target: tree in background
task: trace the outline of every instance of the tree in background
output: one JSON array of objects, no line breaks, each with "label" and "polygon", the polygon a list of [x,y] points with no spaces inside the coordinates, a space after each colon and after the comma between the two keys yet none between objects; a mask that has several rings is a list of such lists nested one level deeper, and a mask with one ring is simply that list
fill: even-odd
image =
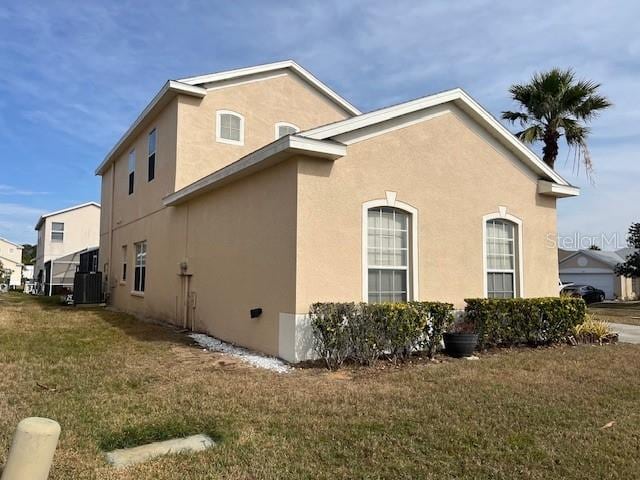
[{"label": "tree in background", "polygon": [[605,97],[596,93],[601,84],[586,80],[576,80],[574,72],[570,69],[564,70],[555,68],[548,71],[535,74],[528,84],[513,84],[509,90],[513,99],[520,104],[520,111],[502,111],[502,118],[512,123],[517,123],[524,129],[515,135],[525,143],[543,142],[543,161],[553,169],[559,152],[558,141],[563,134],[567,143],[575,153],[574,159],[576,170],[583,163],[588,173],[592,171],[592,163],[587,146],[587,140],[590,130],[586,125],[601,111],[611,106],[611,102]]},{"label": "tree in background", "polygon": [[640,223],[633,223],[629,229],[628,242],[629,246],[636,249],[636,251],[627,256],[626,261],[617,265],[614,272],[618,275],[635,278],[640,278]]},{"label": "tree in background", "polygon": [[23,244],[22,257],[22,263],[25,265],[31,265],[35,263],[36,256],[37,252],[37,245]]},{"label": "tree in background", "polygon": [[4,266],[0,260],[0,285],[8,283],[9,277],[6,270],[5,270]]}]

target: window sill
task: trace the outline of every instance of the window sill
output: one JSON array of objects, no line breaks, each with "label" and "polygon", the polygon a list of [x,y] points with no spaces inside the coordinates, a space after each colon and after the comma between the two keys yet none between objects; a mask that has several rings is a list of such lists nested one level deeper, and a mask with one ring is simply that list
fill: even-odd
[{"label": "window sill", "polygon": [[131,296],[140,297],[142,297],[143,298],[145,294],[143,293],[145,292],[136,291],[132,291],[130,292]]},{"label": "window sill", "polygon": [[227,139],[219,137],[216,137],[216,142],[226,144],[240,146],[244,146],[244,140],[235,140]]}]

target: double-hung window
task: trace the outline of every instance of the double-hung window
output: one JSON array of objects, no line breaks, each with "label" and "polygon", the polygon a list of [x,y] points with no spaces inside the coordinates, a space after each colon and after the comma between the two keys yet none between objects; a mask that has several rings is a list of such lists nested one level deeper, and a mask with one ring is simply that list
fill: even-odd
[{"label": "double-hung window", "polygon": [[518,296],[517,287],[517,264],[517,254],[518,250],[517,241],[517,225],[512,222],[500,219],[487,220],[486,227],[486,237],[487,297],[492,298],[513,298]]},{"label": "double-hung window", "polygon": [[133,149],[129,152],[128,163],[128,191],[129,195],[134,193],[135,172],[136,162],[136,158],[135,149]]},{"label": "double-hung window", "polygon": [[155,177],[156,156],[156,152],[157,132],[155,128],[149,133],[148,140],[148,182],[152,181]]},{"label": "double-hung window", "polygon": [[406,302],[409,298],[410,279],[409,272],[410,257],[409,242],[409,236],[410,214],[399,209],[388,207],[378,207],[367,210],[367,246],[368,302]]},{"label": "double-hung window", "polygon": [[62,222],[52,222],[52,226],[51,237],[52,242],[63,242],[64,238],[64,223]]},{"label": "double-hung window", "polygon": [[139,292],[145,292],[146,264],[146,258],[147,244],[146,240],[141,242],[135,243],[135,260],[134,283],[134,291]]}]

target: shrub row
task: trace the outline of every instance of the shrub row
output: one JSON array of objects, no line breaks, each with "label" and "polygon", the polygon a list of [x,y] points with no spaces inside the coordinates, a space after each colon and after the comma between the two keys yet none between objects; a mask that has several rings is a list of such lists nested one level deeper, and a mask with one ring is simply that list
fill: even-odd
[{"label": "shrub row", "polygon": [[313,329],[316,353],[326,362],[328,368],[337,369],[347,358],[364,365],[370,365],[385,354],[395,361],[403,361],[416,350],[424,351],[432,358],[442,339],[442,335],[453,321],[453,308],[451,304],[436,302],[409,302],[407,303],[382,303],[378,304],[356,303],[314,303],[310,309],[310,316]]},{"label": "shrub row", "polygon": [[562,297],[560,298],[550,297],[546,298],[487,299],[467,299],[465,311],[467,321],[471,322],[479,335],[479,347],[484,348],[496,346],[535,345],[544,345],[562,341],[572,333],[574,327],[584,321],[586,312],[586,305],[582,299]]}]

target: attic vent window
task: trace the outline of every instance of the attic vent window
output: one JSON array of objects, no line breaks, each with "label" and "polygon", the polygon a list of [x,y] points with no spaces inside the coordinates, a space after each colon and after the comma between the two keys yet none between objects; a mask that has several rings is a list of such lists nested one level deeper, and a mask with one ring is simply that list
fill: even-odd
[{"label": "attic vent window", "polygon": [[216,142],[238,145],[244,145],[244,117],[236,112],[221,110],[217,112],[216,119]]},{"label": "attic vent window", "polygon": [[283,122],[280,122],[275,124],[275,138],[278,139],[285,136],[289,135],[294,134],[300,131],[298,127],[292,124]]}]

